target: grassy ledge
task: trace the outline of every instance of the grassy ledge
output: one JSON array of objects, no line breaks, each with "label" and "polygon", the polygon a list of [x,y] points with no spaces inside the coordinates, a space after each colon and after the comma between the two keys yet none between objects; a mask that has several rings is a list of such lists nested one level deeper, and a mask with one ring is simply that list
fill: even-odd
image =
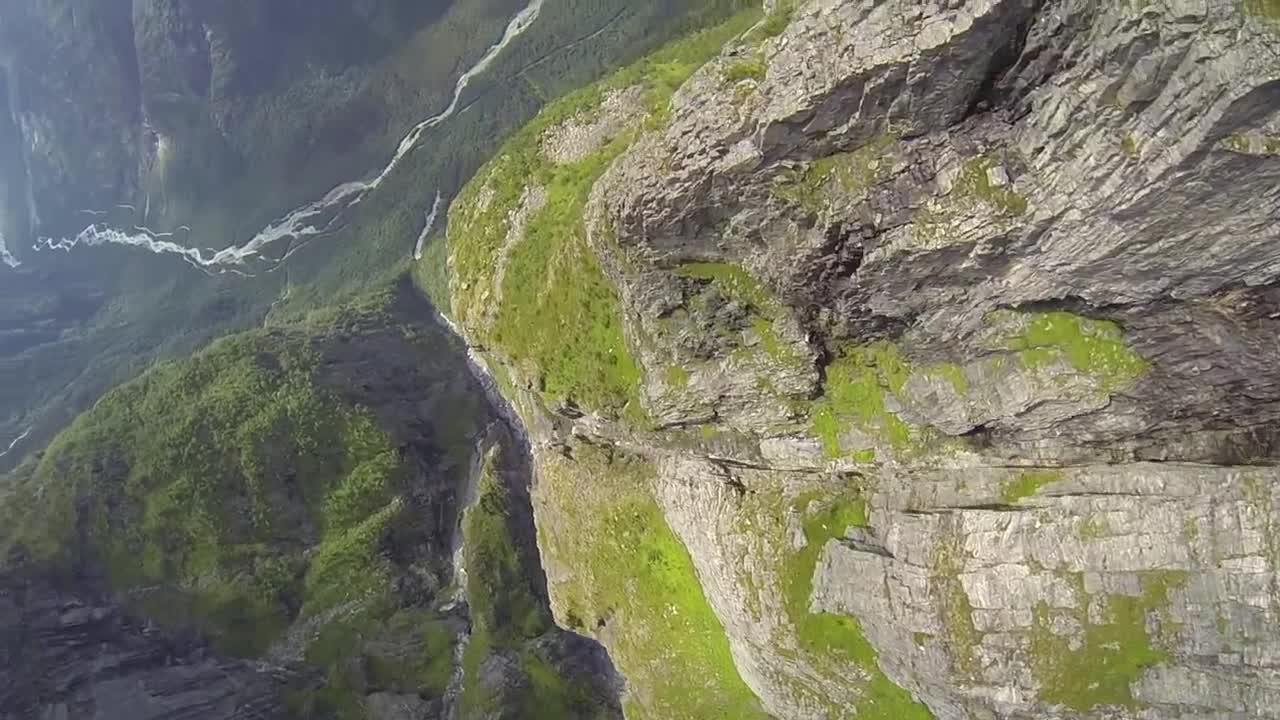
[{"label": "grassy ledge", "polygon": [[783,176],[774,191],[777,195],[794,203],[816,215],[826,210],[833,200],[840,198],[857,198],[888,178],[892,168],[891,152],[896,139],[888,133],[879,135],[860,147],[849,152],[839,153],[815,160],[802,173],[788,173]]},{"label": "grassy ledge", "polygon": [[[703,262],[683,264],[674,271],[677,276],[710,284],[725,298],[745,306],[749,313],[749,327],[759,339],[759,348],[774,362],[788,367],[799,368],[807,367],[809,360],[780,338],[775,324],[783,319],[787,311],[785,307],[763,284],[742,268],[732,264]],[[751,348],[739,347],[735,355],[750,356]],[[695,297],[694,302],[699,302],[701,298]]]},{"label": "grassy ledge", "polygon": [[[638,396],[643,372],[628,347],[623,330],[623,316],[617,294],[587,242],[583,214],[590,189],[612,161],[630,146],[644,128],[663,124],[671,95],[694,71],[718,53],[723,44],[752,26],[759,17],[759,10],[741,13],[725,23],[671,44],[601,82],[554,102],[505,144],[499,153],[465,188],[451,209],[448,236],[453,310],[471,332],[503,354],[553,402],[570,401],[588,409],[615,416],[642,417]],[[593,113],[610,90],[643,87],[647,118],[641,126],[620,134],[586,158],[568,165],[554,165],[541,150],[545,132],[572,118]],[[527,186],[544,187],[549,201],[528,220],[523,241],[507,248],[510,220]],[[477,321],[497,291],[503,296],[491,329]],[[495,288],[496,268],[506,259],[501,288]]]},{"label": "grassy ledge", "polygon": [[801,647],[810,659],[839,663],[851,663],[860,669],[867,679],[863,687],[863,701],[858,705],[856,717],[862,720],[931,720],[932,715],[906,691],[896,685],[879,669],[878,656],[855,618],[836,614],[811,612],[810,604],[816,567],[828,542],[845,536],[850,528],[867,526],[865,503],[859,498],[840,498],[824,501],[820,492],[804,494],[791,503],[790,512],[800,516],[805,546],[787,557],[783,566],[783,585],[786,612],[795,629]]},{"label": "grassy ledge", "polygon": [[879,342],[845,348],[828,368],[822,396],[813,403],[810,414],[812,431],[822,444],[826,455],[832,459],[848,457],[867,462],[875,460],[875,447],[846,447],[843,437],[850,428],[862,432],[868,442],[905,454],[919,453],[942,439],[935,430],[908,423],[889,410],[886,401],[888,395],[901,393],[912,374],[930,375],[943,379],[962,397],[969,392],[969,384],[963,368],[956,364],[942,363],[917,367],[904,357],[892,342]]},{"label": "grassy ledge", "polygon": [[[716,716],[762,720],[768,717],[737,671],[723,627],[707,601],[687,551],[669,527],[649,488],[654,469],[639,459],[606,456],[603,452],[579,445],[572,460],[558,456],[547,459],[539,484],[540,543],[547,559],[553,595],[570,629],[600,634],[630,688],[625,713],[629,720],[702,720]],[[555,565],[572,568],[572,572],[554,573]]]},{"label": "grassy ledge", "polygon": [[1036,495],[1044,486],[1063,479],[1063,472],[1055,470],[1035,470],[1021,473],[1018,477],[1003,484],[1001,490],[1001,499],[1005,504],[1012,505],[1016,504],[1022,500]]}]

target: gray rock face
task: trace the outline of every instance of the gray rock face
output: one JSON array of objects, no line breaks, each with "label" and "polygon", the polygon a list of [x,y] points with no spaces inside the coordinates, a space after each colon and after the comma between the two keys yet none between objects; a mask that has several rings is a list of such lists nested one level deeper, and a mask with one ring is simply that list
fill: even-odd
[{"label": "gray rock face", "polygon": [[113,603],[57,589],[45,581],[7,574],[0,579],[0,717],[8,720],[93,718],[103,720],[177,720],[181,719],[262,720],[287,717],[278,697],[281,681],[266,668],[215,656],[196,643],[166,637],[152,627],[129,618]]},{"label": "gray rock face", "polygon": [[[1271,3],[978,0],[931,2],[811,0],[783,10],[785,31],[745,35],[676,92],[668,123],[640,138],[596,183],[585,218],[591,244],[618,290],[631,348],[645,369],[643,400],[660,431],[639,431],[592,416],[548,422],[531,402],[524,408],[541,461],[582,439],[646,456],[657,468],[654,491],[667,522],[688,549],[700,582],[729,639],[737,669],[771,715],[781,718],[889,717],[886,683],[902,688],[938,718],[1251,718],[1280,716],[1276,508],[1280,227],[1280,21]],[[872,647],[870,664],[813,650],[812,617],[854,621]]]},{"label": "gray rock face", "polygon": [[[691,383],[683,406],[654,403],[664,421],[689,423],[713,416],[729,427],[764,434],[819,385],[806,359],[877,339],[889,340],[916,364],[885,398],[885,409],[911,425],[978,440],[959,450],[918,453],[877,445],[897,460],[860,471],[871,509],[865,529],[844,529],[824,545],[813,581],[812,612],[856,617],[879,653],[879,668],[944,718],[1141,717],[1148,718],[1275,717],[1277,558],[1271,550],[1276,479],[1270,465],[1276,394],[1273,289],[1280,267],[1280,159],[1256,149],[1280,127],[1280,41],[1270,21],[1230,3],[993,2],[945,3],[810,2],[779,37],[729,51],[678,92],[669,128],[640,142],[595,188],[596,217],[612,223],[617,245],[597,244],[635,322],[685,311],[694,288],[671,268],[697,262],[742,267],[776,298],[769,313],[786,352],[763,358],[755,372],[726,366],[713,349],[707,379]],[[768,470],[718,470],[692,458],[661,465],[660,495],[673,527],[689,547],[710,600],[725,624],[745,679],[779,717],[834,717],[806,703],[794,680],[833,700],[849,686],[769,651],[780,611],[752,613],[742,576],[742,551],[755,583],[770,575],[768,555],[745,529],[762,511],[722,485],[812,488],[814,481],[782,467],[829,473],[829,464],[776,438]],[[1033,337],[1045,311],[1115,320],[1148,367],[1130,380],[1066,352],[1040,364],[1010,338]],[[645,363],[698,363],[697,352],[650,330]],[[767,61],[763,77],[730,83],[728,70],[744,56]],[[648,397],[663,398],[668,389],[650,373]],[[770,392],[750,392],[764,373],[775,381]]]}]

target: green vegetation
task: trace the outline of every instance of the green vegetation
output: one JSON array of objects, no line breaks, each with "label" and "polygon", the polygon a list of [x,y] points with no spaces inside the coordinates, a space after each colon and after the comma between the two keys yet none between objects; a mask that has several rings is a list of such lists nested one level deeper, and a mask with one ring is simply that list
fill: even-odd
[{"label": "green vegetation", "polygon": [[904,450],[912,446],[915,429],[885,408],[885,393],[901,391],[911,368],[892,343],[883,342],[870,345],[846,349],[828,368],[823,396],[815,403],[811,416],[813,429],[829,457],[836,458],[846,454],[839,437],[846,427],[852,426],[879,437],[896,450]]},{"label": "green vegetation", "polygon": [[1280,0],[1240,0],[1242,10],[1246,14],[1265,20],[1275,31],[1280,32]]},{"label": "green vegetation", "polygon": [[[9,541],[25,544],[38,558],[69,569],[84,555],[104,563],[112,585],[120,590],[157,584],[180,590],[178,596],[154,595],[153,609],[180,626],[188,621],[206,632],[224,649],[244,655],[258,654],[289,621],[289,599],[299,597],[310,612],[371,592],[386,578],[386,565],[378,546],[401,509],[394,495],[402,472],[386,438],[363,411],[346,406],[312,382],[317,359],[301,336],[260,332],[226,339],[185,363],[161,365],[138,381],[109,394],[54,442],[33,475],[33,492],[54,493],[48,516],[20,519]],[[278,539],[314,528],[319,551],[309,562]],[[76,523],[91,527],[88,547],[77,542]],[[302,504],[295,512],[284,499],[294,494]]]},{"label": "green vegetation", "polygon": [[[1098,540],[1111,534],[1111,529],[1105,518],[1090,517],[1082,521],[1077,531],[1078,536],[1083,540],[1089,541]],[[1190,526],[1194,528],[1194,523]]]},{"label": "green vegetation", "polygon": [[[728,299],[739,303],[748,308],[750,328],[759,338],[761,348],[767,356],[776,362],[792,367],[804,365],[808,362],[806,358],[780,339],[774,325],[783,318],[788,310],[761,283],[740,267],[724,263],[688,263],[676,268],[676,276],[707,282]],[[748,349],[740,347],[739,352],[749,353]]]},{"label": "green vegetation", "polygon": [[462,659],[463,691],[460,702],[463,715],[479,717],[498,709],[497,689],[483,686],[480,665],[493,654],[504,654],[518,659],[530,682],[519,701],[520,717],[532,720],[555,720],[593,716],[594,705],[587,690],[568,680],[528,644],[555,628],[550,612],[533,579],[539,571],[536,558],[529,556],[531,548],[517,543],[510,495],[496,471],[497,450],[489,455],[479,482],[477,503],[464,516],[464,561],[467,572],[467,594],[473,628]]},{"label": "green vegetation", "polygon": [[608,456],[587,446],[576,446],[573,459],[550,457],[539,483],[540,538],[548,563],[573,567],[574,573],[550,576],[570,628],[587,633],[604,627],[611,656],[633,691],[626,707],[628,720],[703,720],[710,717],[767,718],[737,671],[723,627],[708,603],[687,551],[669,527],[648,489],[654,470],[641,460]]},{"label": "green vegetation", "polygon": [[1124,153],[1132,159],[1136,159],[1140,157],[1140,150],[1138,142],[1136,138],[1132,132],[1126,132],[1121,139],[1121,148]]},{"label": "green vegetation", "polygon": [[665,378],[667,384],[673,388],[682,389],[687,387],[690,378],[688,370],[682,366],[676,365],[672,365],[667,368]]},{"label": "green vegetation", "polygon": [[771,309],[779,304],[761,283],[740,267],[723,263],[687,263],[677,268],[675,274],[680,277],[708,281],[715,285],[726,297],[739,301],[754,308],[764,310]]},{"label": "green vegetation", "polygon": [[781,35],[791,23],[794,18],[795,11],[798,0],[777,0],[773,11],[767,16],[747,35],[746,40],[750,42],[758,43]]},{"label": "green vegetation", "polygon": [[797,498],[791,505],[791,513],[800,516],[806,545],[785,559],[783,570],[784,605],[802,649],[817,658],[853,664],[865,673],[864,697],[857,707],[857,717],[868,720],[927,720],[932,717],[924,706],[914,701],[911,695],[888,679],[879,668],[877,653],[865,636],[856,618],[828,613],[813,613],[810,606],[815,570],[829,540],[844,537],[850,528],[868,526],[864,501],[855,497],[823,501],[821,492],[811,492]]},{"label": "green vegetation", "polygon": [[[58,572],[103,571],[106,581],[135,611],[169,629],[202,632],[219,652],[253,658],[307,623],[306,659],[325,680],[312,686],[303,674],[289,692],[288,702],[300,717],[363,719],[363,695],[380,689],[439,697],[452,674],[455,624],[395,590],[407,564],[431,573],[446,565],[420,503],[451,481],[411,471],[389,433],[355,397],[377,397],[381,388],[348,386],[352,346],[392,354],[410,354],[417,377],[399,379],[440,385],[426,401],[437,472],[446,475],[471,450],[467,438],[475,432],[474,399],[450,380],[465,372],[458,358],[442,358],[442,346],[418,347],[429,336],[420,327],[399,325],[416,306],[400,309],[393,294],[380,292],[356,304],[313,314],[305,323],[228,337],[186,361],[163,364],[107,395],[54,441],[38,464],[28,465],[20,480],[0,486],[0,557],[15,545],[25,547],[40,566]],[[434,423],[437,406],[450,408],[449,421]]]},{"label": "green vegetation", "polygon": [[964,550],[961,536],[957,534],[942,540],[934,550],[932,563],[935,574],[933,582],[934,594],[942,613],[944,632],[956,673],[970,680],[978,680],[979,668],[976,650],[981,640],[981,635],[974,624],[972,604],[960,578],[964,565],[961,557]]},{"label": "green vegetation", "polygon": [[1270,136],[1253,137],[1242,133],[1235,133],[1223,140],[1223,145],[1228,149],[1238,153],[1251,154],[1280,155],[1280,137]]},{"label": "green vegetation", "polygon": [[945,380],[950,384],[957,394],[963,397],[968,394],[970,387],[968,378],[963,367],[953,364],[941,364],[927,368],[924,372],[935,375]]},{"label": "green vegetation", "polygon": [[[1110,595],[1104,597],[1106,621],[1100,624],[1090,624],[1087,609],[1089,598],[1083,593],[1083,580],[1077,580],[1079,608],[1070,611],[1056,610],[1042,604],[1036,609],[1031,649],[1033,673],[1041,686],[1040,696],[1043,700],[1079,712],[1085,712],[1104,706],[1138,709],[1139,705],[1132,695],[1131,686],[1149,668],[1165,662],[1168,658],[1166,653],[1153,645],[1147,630],[1148,615],[1155,614],[1165,623],[1164,611],[1169,601],[1169,591],[1185,583],[1185,573],[1168,571],[1144,573],[1142,596]],[[1083,645],[1074,648],[1068,638],[1054,634],[1051,628],[1054,614],[1067,614],[1083,627]]]},{"label": "green vegetation", "polygon": [[[583,212],[590,189],[609,164],[635,140],[638,130],[624,133],[582,161],[557,167],[542,153],[541,140],[545,132],[569,119],[597,108],[608,90],[639,86],[644,88],[650,127],[663,121],[671,93],[727,41],[751,25],[758,13],[746,12],[723,24],[672,44],[604,81],[554,102],[513,137],[464,190],[451,211],[448,238],[453,270],[453,308],[475,333],[522,368],[532,368],[545,395],[555,401],[573,401],[587,408],[619,416],[642,417],[638,392],[642,372],[626,344],[620,305],[616,292],[587,241]],[[510,214],[528,185],[540,185],[547,191],[548,203],[528,221],[524,240],[512,248],[506,248]],[[476,320],[494,281],[494,269],[505,254],[506,263],[501,302],[492,328],[482,328]]]},{"label": "green vegetation", "polygon": [[374,603],[353,614],[342,616],[322,626],[317,636],[306,648],[306,663],[328,670],[318,686],[295,689],[287,693],[286,700],[295,717],[308,718],[332,716],[340,720],[366,720],[362,697],[369,688],[401,693],[425,693],[436,698],[444,695],[453,673],[453,659],[457,630],[446,619],[426,610],[416,609],[396,610],[385,604]]},{"label": "green vegetation", "polygon": [[856,198],[864,194],[877,184],[887,179],[892,168],[891,152],[895,142],[893,135],[884,133],[851,152],[839,153],[815,160],[803,173],[785,175],[775,190],[778,195],[795,203],[815,214],[823,212],[834,197]]},{"label": "green vegetation", "polygon": [[1062,480],[1063,476],[1062,472],[1057,470],[1036,470],[1023,472],[1016,478],[1004,483],[1001,489],[1001,499],[1005,504],[1014,505],[1026,498],[1034,496],[1046,485]]},{"label": "green vegetation", "polygon": [[[561,0],[544,4],[538,21],[498,56],[487,71],[473,80],[463,100],[468,109],[424,134],[422,147],[433,150],[409,154],[377,190],[347,212],[332,234],[311,239],[279,272],[206,277],[174,258],[121,249],[99,251],[89,263],[58,263],[56,284],[37,274],[8,274],[0,289],[0,327],[20,327],[28,297],[49,297],[73,329],[5,359],[6,381],[0,388],[0,405],[11,411],[0,423],[0,437],[13,438],[37,421],[23,449],[42,446],[111,387],[138,376],[158,358],[186,357],[216,337],[257,326],[265,315],[274,323],[295,321],[314,309],[390,284],[410,265],[408,257],[438,188],[448,201],[510,133],[534,116],[549,100],[595,80],[666,41],[759,4],[743,0]],[[219,248],[242,242],[295,205],[317,199],[337,183],[362,176],[388,160],[400,136],[413,124],[443,108],[460,68],[479,56],[523,2],[516,0],[453,3],[435,24],[417,22],[417,15],[438,15],[445,5],[397,0],[361,14],[382,17],[393,4],[416,18],[383,27],[384,35],[369,39],[349,18],[350,6],[314,12],[283,47],[253,15],[262,11],[279,18],[281,10],[267,5],[229,23],[243,25],[254,42],[272,50],[264,65],[246,64],[239,71],[256,89],[246,101],[243,129],[231,143],[246,160],[224,164],[232,170],[190,189],[167,188],[168,208],[153,204],[152,228],[166,229],[165,216],[194,229],[189,245]],[[438,231],[426,245],[427,257],[414,269],[439,306],[447,309],[443,233]],[[338,43],[316,41],[316,30],[337,28],[357,34]],[[201,140],[186,144],[214,155],[222,145]],[[316,68],[276,66],[324,59]],[[188,216],[179,195],[199,200]],[[250,127],[264,123],[280,123],[265,134]],[[21,459],[14,455],[0,459],[0,470]],[[267,253],[274,258],[285,249],[279,244]],[[313,114],[299,108],[329,108]],[[260,114],[253,106],[275,106]],[[282,73],[258,73],[263,66]]]},{"label": "green vegetation", "polygon": [[724,70],[724,77],[727,82],[735,84],[744,80],[763,81],[767,73],[767,62],[762,55],[758,54],[753,57],[736,61],[728,65]]},{"label": "green vegetation", "polygon": [[1066,361],[1077,371],[1098,380],[1105,391],[1112,391],[1127,385],[1147,372],[1149,364],[1125,343],[1122,330],[1113,322],[1086,318],[1064,312],[1026,314],[1020,318],[1024,325],[1020,332],[1007,340],[1006,348],[1017,351],[1028,370]]},{"label": "green vegetation", "polygon": [[993,182],[991,171],[1003,167],[1005,160],[993,153],[970,158],[963,163],[949,193],[917,212],[913,227],[913,233],[918,241],[932,245],[946,242],[948,225],[958,219],[978,213],[986,213],[995,220],[1006,224],[1025,214],[1028,208],[1028,200],[1013,189],[1011,180],[999,185]]},{"label": "green vegetation", "polygon": [[979,200],[996,209],[1005,216],[1014,217],[1024,214],[1028,206],[1026,199],[1017,193],[1009,185],[996,185],[992,183],[989,171],[1001,166],[1001,159],[992,155],[983,155],[969,160],[965,162],[952,190],[953,195],[957,195],[961,198],[971,198]]}]

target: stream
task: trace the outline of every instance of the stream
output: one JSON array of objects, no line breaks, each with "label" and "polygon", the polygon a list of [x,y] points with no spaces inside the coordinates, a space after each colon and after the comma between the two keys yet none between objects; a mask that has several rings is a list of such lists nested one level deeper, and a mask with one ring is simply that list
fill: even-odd
[{"label": "stream", "polygon": [[[323,234],[331,229],[342,212],[356,206],[371,192],[379,187],[411,152],[419,146],[425,131],[449,119],[459,111],[462,97],[472,80],[486,70],[509,44],[530,28],[539,16],[545,0],[530,0],[529,4],[510,20],[499,40],[488,48],[482,57],[458,78],[449,104],[443,111],[420,122],[405,135],[391,159],[373,179],[350,181],[334,187],[321,199],[297,208],[265,227],[246,243],[215,251],[186,246],[174,240],[172,232],[158,232],[143,226],[123,229],[100,223],[89,224],[73,238],[40,238],[32,249],[70,251],[80,246],[91,247],[111,244],[137,248],[157,254],[177,255],[193,266],[205,271],[246,273],[241,269],[277,242],[290,238],[298,240]],[[0,237],[0,260],[12,268],[19,265]],[[433,225],[440,198],[437,192],[437,204],[414,252],[419,256],[423,241]],[[276,268],[305,243],[297,243],[271,263]],[[100,215],[101,211],[84,211],[90,215]]]}]

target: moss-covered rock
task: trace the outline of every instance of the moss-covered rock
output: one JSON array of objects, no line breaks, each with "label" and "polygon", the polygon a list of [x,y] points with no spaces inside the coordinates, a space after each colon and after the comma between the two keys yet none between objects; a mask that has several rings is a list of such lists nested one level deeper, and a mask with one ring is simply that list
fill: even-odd
[{"label": "moss-covered rock", "polygon": [[632,719],[697,720],[712,717],[767,718],[756,698],[738,673],[723,626],[709,605],[687,551],[669,527],[653,495],[654,469],[641,458],[613,455],[583,445],[575,448],[574,458],[545,458],[536,497],[540,543],[546,555],[551,595],[560,618],[573,629],[597,636],[606,646],[628,684],[626,715]]}]

